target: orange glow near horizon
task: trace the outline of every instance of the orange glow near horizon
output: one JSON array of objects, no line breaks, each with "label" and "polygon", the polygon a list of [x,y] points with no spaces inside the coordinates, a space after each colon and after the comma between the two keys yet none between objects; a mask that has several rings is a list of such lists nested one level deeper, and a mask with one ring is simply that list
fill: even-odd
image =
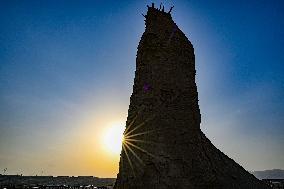
[{"label": "orange glow near horizon", "polygon": [[[106,178],[115,178],[118,172],[119,168],[120,153],[122,148],[123,134],[125,127],[123,119],[112,115],[111,113],[106,116],[108,114],[97,116],[94,118],[88,118],[80,121],[80,127],[73,131],[66,146],[63,152],[62,150],[54,162],[55,165],[59,165],[52,171],[50,175],[58,175],[81,176],[94,176]],[[108,121],[111,117],[113,121]]]}]

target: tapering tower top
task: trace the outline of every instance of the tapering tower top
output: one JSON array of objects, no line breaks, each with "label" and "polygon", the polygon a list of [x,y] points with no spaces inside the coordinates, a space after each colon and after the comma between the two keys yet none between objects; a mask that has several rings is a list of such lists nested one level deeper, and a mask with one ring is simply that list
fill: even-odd
[{"label": "tapering tower top", "polygon": [[165,12],[165,8],[163,4],[162,6],[162,2],[159,7],[160,8],[155,8],[154,2],[153,4],[152,2],[151,6],[147,5],[148,9],[147,14],[146,16],[143,15],[146,19],[147,15],[153,14],[155,15],[159,14],[167,17],[171,19],[171,12],[174,7],[173,5],[168,12]]}]

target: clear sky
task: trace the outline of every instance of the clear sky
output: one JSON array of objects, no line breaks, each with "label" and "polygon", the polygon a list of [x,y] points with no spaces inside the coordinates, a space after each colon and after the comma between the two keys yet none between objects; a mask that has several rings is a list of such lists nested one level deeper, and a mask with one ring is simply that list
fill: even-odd
[{"label": "clear sky", "polygon": [[[103,177],[115,177],[118,170],[119,155],[107,151],[102,139],[113,125],[123,125],[126,120],[134,76],[137,46],[145,26],[141,13],[146,13],[146,7],[151,1],[41,1],[23,1],[1,0],[0,5],[0,172],[6,167],[9,174],[42,175],[91,175]],[[284,169],[284,5],[282,0],[218,1],[180,1],[165,1],[166,11],[173,5],[172,17],[194,46],[196,57],[197,81],[202,119],[202,129],[215,146],[248,170],[260,170],[278,168]],[[161,1],[154,1],[158,6]]]}]

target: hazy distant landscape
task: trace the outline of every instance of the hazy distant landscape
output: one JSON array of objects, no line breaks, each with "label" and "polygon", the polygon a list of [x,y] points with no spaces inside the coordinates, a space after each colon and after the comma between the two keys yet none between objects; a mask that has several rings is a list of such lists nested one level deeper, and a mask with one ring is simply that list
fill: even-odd
[{"label": "hazy distant landscape", "polygon": [[272,170],[256,171],[252,171],[251,173],[256,177],[259,179],[284,179],[284,170],[280,169],[272,169]]}]

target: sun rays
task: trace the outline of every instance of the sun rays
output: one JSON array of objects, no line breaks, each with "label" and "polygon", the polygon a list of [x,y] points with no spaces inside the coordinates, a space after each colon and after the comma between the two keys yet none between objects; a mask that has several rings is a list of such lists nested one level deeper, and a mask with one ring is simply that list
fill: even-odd
[{"label": "sun rays", "polygon": [[142,165],[145,165],[141,158],[135,153],[127,143],[126,141],[123,145],[126,146],[126,147],[138,160]]},{"label": "sun rays", "polygon": [[[126,158],[131,169],[134,177],[136,177],[135,169],[136,171],[141,170],[141,166],[145,166],[145,162],[141,159],[142,154],[146,155],[152,158],[158,159],[159,157],[155,155],[155,153],[154,152],[150,152],[144,148],[143,147],[143,146],[147,145],[163,145],[157,141],[144,140],[143,138],[148,138],[147,134],[148,135],[157,132],[163,131],[167,129],[171,129],[173,127],[169,127],[159,128],[149,130],[149,127],[145,128],[145,124],[146,125],[151,122],[156,116],[157,115],[155,113],[150,115],[147,119],[145,119],[139,123],[139,115],[145,110],[146,106],[143,106],[136,114],[131,120],[129,124],[127,126],[123,134],[122,147],[122,153],[125,153]],[[152,111],[159,107],[161,109],[166,104],[168,104],[172,102],[176,99],[178,98],[179,94],[178,92],[177,94],[167,101],[161,102],[157,105],[150,111]],[[121,163],[123,167],[125,164],[121,158]],[[134,168],[136,164],[137,168],[137,169]],[[137,163],[135,162],[139,162],[139,164]]]},{"label": "sun rays", "polygon": [[[134,127],[134,124],[138,116],[139,115],[136,115],[125,130],[123,139],[122,144],[122,150],[125,154],[127,160],[132,171],[134,178],[136,175],[135,170],[140,170],[138,166],[138,169],[135,169],[134,165],[139,166],[145,166],[145,164],[139,155],[141,152],[150,156],[153,158],[156,158],[156,156],[148,151],[138,144],[136,143],[154,144],[156,143],[146,140],[148,141],[141,139],[137,139],[137,137],[141,136],[146,135],[155,131],[155,130],[141,132],[137,132],[139,128],[141,128],[147,123],[155,117],[156,116],[152,116]],[[136,159],[140,163],[138,164],[136,163]],[[133,158],[129,157],[133,154]],[[140,153],[137,152],[139,151]]]}]

